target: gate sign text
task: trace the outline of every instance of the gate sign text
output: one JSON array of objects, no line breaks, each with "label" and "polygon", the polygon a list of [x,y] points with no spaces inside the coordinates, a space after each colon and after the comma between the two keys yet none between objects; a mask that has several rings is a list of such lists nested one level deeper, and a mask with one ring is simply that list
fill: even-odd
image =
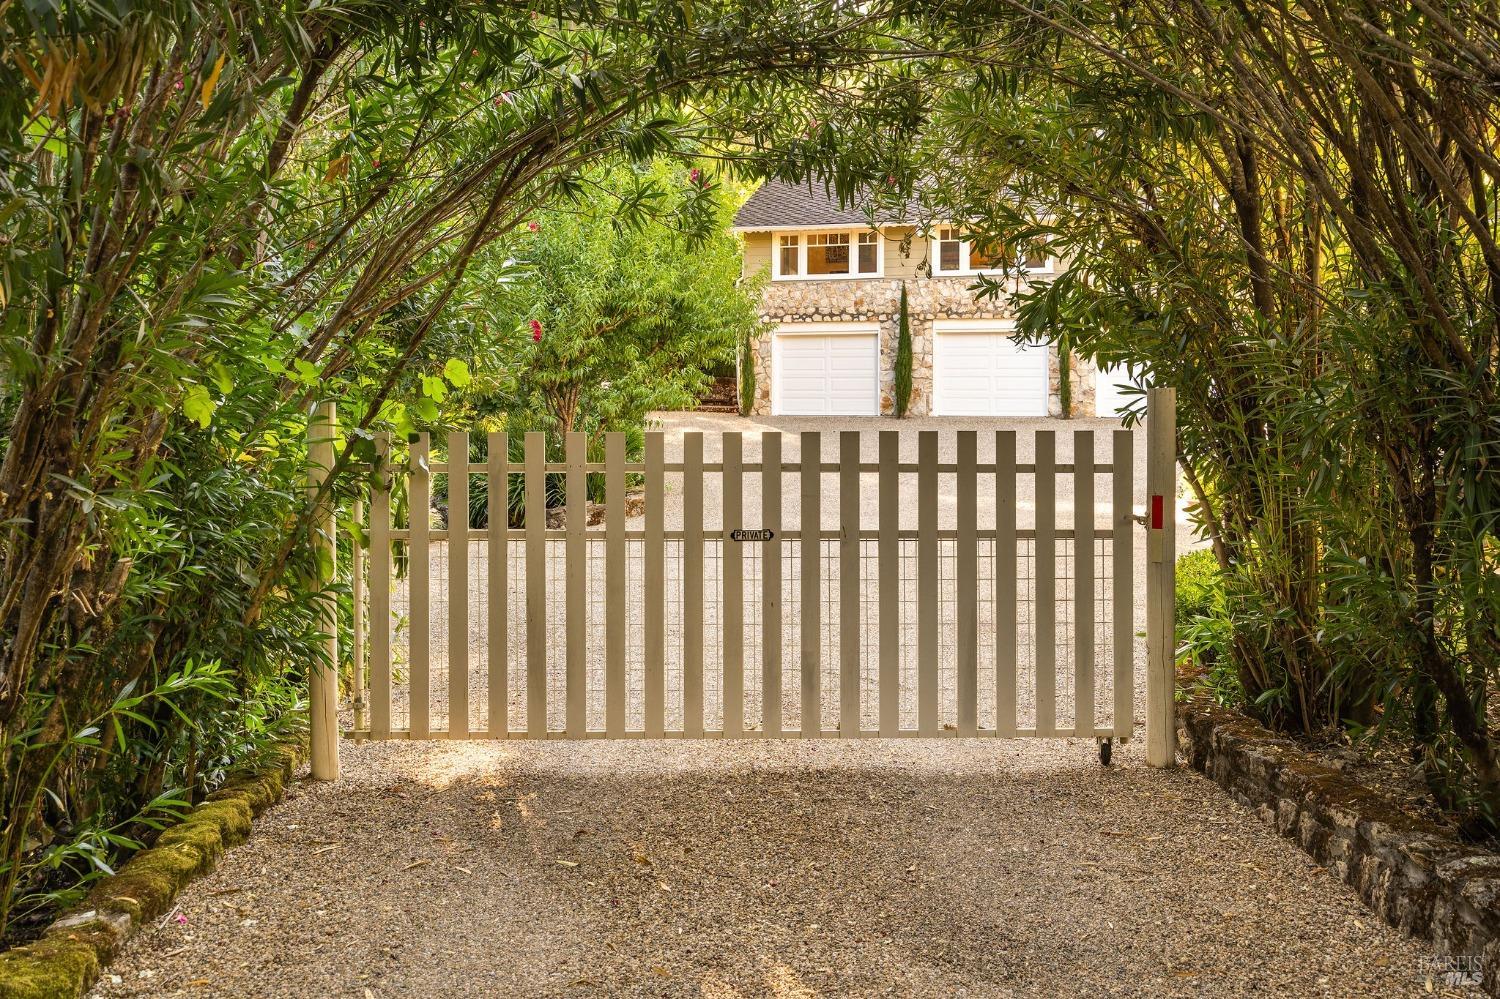
[{"label": "gate sign text", "polygon": [[730,539],[737,542],[752,542],[773,540],[775,536],[774,531],[769,529],[734,529],[729,532]]}]

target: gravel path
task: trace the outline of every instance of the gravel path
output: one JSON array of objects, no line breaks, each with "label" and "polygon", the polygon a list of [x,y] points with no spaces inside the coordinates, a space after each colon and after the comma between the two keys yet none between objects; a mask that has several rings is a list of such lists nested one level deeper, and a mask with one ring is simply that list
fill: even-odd
[{"label": "gravel path", "polygon": [[1094,762],[1091,743],[956,742],[375,744],[345,747],[347,779],[334,785],[298,784],[212,876],[186,889],[175,912],[126,947],[95,996],[417,997],[516,996],[1411,996],[1432,994],[1421,975],[1422,947],[1373,918],[1348,890],[1196,774],[1145,769],[1138,742],[1122,749],[1108,771]]}]

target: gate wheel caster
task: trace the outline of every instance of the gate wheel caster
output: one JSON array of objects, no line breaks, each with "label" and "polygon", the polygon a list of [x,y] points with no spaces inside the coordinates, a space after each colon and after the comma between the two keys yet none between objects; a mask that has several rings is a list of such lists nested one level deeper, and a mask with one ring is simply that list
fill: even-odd
[{"label": "gate wheel caster", "polygon": [[1107,767],[1110,765],[1112,756],[1112,739],[1106,738],[1099,742],[1099,757],[1101,765]]}]

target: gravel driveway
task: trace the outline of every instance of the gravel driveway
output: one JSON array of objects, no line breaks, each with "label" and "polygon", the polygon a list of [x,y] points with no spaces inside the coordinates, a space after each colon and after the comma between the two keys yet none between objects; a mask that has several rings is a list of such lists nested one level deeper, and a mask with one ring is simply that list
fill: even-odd
[{"label": "gravel driveway", "polygon": [[299,783],[213,875],[185,890],[177,910],[129,944],[94,995],[101,997],[746,997],[1426,996],[1422,947],[1381,923],[1344,887],[1198,775],[1146,769],[1133,742],[1106,771],[1082,742],[883,742],[843,743],[392,743],[345,746],[346,778],[337,784]]}]

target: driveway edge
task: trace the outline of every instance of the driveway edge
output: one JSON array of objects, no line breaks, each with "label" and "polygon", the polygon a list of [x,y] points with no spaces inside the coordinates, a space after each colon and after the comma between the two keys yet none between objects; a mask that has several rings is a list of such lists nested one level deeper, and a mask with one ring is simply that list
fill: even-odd
[{"label": "driveway edge", "polygon": [[255,765],[238,771],[179,822],[163,830],[152,847],[137,852],[116,874],[100,880],[91,891],[87,908],[56,920],[40,939],[0,954],[0,994],[10,999],[78,999],[92,987],[107,962],[140,926],[165,913],[182,888],[213,870],[226,850],[247,840],[253,819],[282,798],[286,785],[306,755],[305,737],[273,746]]},{"label": "driveway edge", "polygon": [[1180,746],[1190,765],[1211,779],[1359,893],[1365,904],[1392,926],[1432,942],[1449,963],[1429,969],[1433,977],[1480,983],[1488,995],[1500,996],[1500,855],[1465,843],[1441,826],[1404,813],[1385,798],[1325,764],[1290,739],[1279,737],[1242,714],[1219,706],[1200,694],[1177,704]]}]

